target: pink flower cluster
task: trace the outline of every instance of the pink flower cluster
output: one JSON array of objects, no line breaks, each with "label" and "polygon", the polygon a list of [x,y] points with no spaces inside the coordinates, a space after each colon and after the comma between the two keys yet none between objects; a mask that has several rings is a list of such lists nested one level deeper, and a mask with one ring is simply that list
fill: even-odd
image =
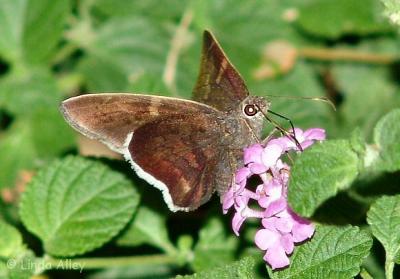
[{"label": "pink flower cluster", "polygon": [[[294,244],[302,242],[312,237],[315,229],[309,221],[299,216],[289,208],[287,201],[287,187],[291,168],[279,158],[290,150],[299,151],[298,143],[303,150],[312,145],[316,141],[325,140],[325,130],[316,128],[309,129],[304,132],[296,127],[295,133],[298,144],[286,136],[269,140],[265,147],[257,143],[244,149],[244,167],[237,170],[234,182],[231,187],[223,197],[223,211],[225,215],[232,206],[236,210],[232,222],[232,227],[235,234],[239,236],[239,230],[246,218],[260,218],[263,227],[255,234],[255,244],[262,250],[267,251],[263,259],[274,269],[286,267],[290,264],[288,256],[294,251]],[[255,192],[245,187],[249,178],[257,175],[262,183],[256,187]],[[257,201],[259,209],[254,209],[254,206],[249,207],[249,201]]]}]

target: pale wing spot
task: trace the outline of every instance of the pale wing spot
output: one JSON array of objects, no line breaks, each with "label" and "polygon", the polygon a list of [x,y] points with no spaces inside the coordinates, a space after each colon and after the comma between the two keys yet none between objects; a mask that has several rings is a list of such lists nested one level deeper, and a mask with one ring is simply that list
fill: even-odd
[{"label": "pale wing spot", "polygon": [[223,59],[221,65],[216,79],[216,83],[219,84],[221,80],[222,76],[226,69],[228,65],[228,61],[225,59]]},{"label": "pale wing spot", "polygon": [[152,116],[158,116],[159,114],[159,109],[160,103],[158,99],[154,98],[152,98],[150,104],[149,109],[148,107],[149,113]]}]

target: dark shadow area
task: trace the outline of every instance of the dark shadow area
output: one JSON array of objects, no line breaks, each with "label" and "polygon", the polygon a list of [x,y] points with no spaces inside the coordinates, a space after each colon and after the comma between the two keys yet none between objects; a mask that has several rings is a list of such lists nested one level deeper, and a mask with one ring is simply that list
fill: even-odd
[{"label": "dark shadow area", "polygon": [[369,206],[368,204],[362,203],[352,198],[346,193],[342,192],[324,202],[321,206],[317,208],[312,219],[322,223],[333,225],[365,225],[365,216]]},{"label": "dark shadow area", "polygon": [[5,130],[10,126],[13,121],[13,117],[7,111],[3,110],[0,109],[0,131]]},{"label": "dark shadow area", "polygon": [[360,180],[362,181],[357,181],[354,187],[360,195],[367,197],[372,197],[384,195],[395,195],[400,193],[400,171],[392,173],[382,173],[375,176],[368,177],[368,179]]},{"label": "dark shadow area", "polygon": [[10,70],[10,64],[9,64],[5,61],[0,58],[0,76],[7,74]]}]

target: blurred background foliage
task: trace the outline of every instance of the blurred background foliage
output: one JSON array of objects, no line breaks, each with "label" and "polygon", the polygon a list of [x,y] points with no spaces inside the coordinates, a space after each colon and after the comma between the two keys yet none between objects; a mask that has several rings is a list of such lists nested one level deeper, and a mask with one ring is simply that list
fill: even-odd
[{"label": "blurred background foliage", "polygon": [[58,111],[59,104],[65,98],[83,93],[116,92],[135,92],[189,98],[198,72],[202,35],[204,29],[211,30],[246,81],[252,94],[262,96],[270,95],[328,97],[336,104],[337,112],[324,103],[295,99],[272,98],[272,110],[290,118],[299,128],[320,127],[327,129],[328,138],[347,137],[357,126],[367,139],[371,137],[371,132],[377,120],[386,112],[400,105],[399,46],[400,39],[397,26],[391,25],[386,15],[396,24],[396,15],[385,13],[385,7],[396,4],[392,1],[360,0],[217,0],[188,1],[176,0],[161,1],[151,0],[0,0],[0,187],[2,194],[1,204],[10,219],[17,219],[13,210],[19,193],[35,171],[53,159],[79,150],[77,136],[64,121]]}]

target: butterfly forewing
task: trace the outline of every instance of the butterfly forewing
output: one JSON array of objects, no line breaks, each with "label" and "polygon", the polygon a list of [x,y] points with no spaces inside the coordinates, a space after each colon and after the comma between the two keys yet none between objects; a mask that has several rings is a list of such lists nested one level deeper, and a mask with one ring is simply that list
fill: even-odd
[{"label": "butterfly forewing", "polygon": [[71,98],[63,102],[61,106],[61,110],[66,120],[77,130],[86,136],[90,138],[99,140],[106,144],[115,151],[122,153],[128,134],[134,131],[139,127],[160,117],[166,117],[170,115],[183,114],[187,115],[203,113],[210,114],[216,113],[214,109],[203,104],[191,101],[167,97],[133,94],[116,94],[110,93],[108,94],[89,94]]},{"label": "butterfly forewing", "polygon": [[240,104],[249,94],[246,86],[242,78],[238,72],[230,62],[220,46],[211,33],[206,30],[203,35],[203,45],[200,69],[198,79],[193,91],[193,100],[207,104],[221,111],[229,111],[236,110]]}]

